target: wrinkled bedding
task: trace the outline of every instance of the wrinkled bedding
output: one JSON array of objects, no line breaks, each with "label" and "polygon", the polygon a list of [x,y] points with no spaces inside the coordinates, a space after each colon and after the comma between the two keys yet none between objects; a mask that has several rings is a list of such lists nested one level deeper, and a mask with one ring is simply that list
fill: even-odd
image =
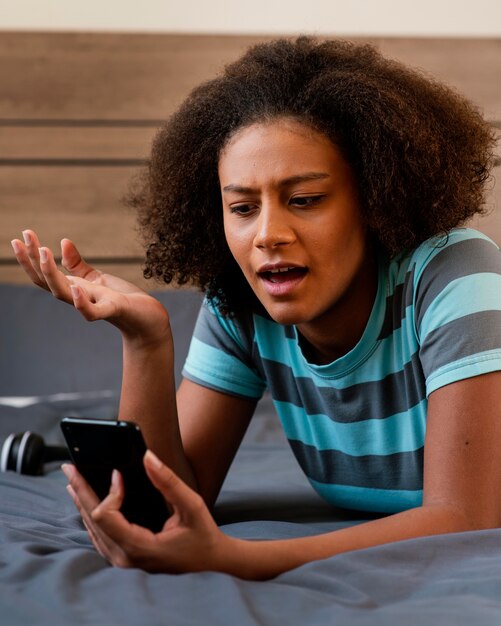
[{"label": "wrinkled bedding", "polygon": [[[251,582],[216,573],[177,575],[149,574],[139,570],[112,569],[94,550],[65,491],[62,473],[55,469],[40,478],[7,473],[0,476],[0,621],[3,626],[34,624],[41,625],[96,624],[242,625],[409,624],[499,625],[501,618],[501,531],[474,532],[408,541],[345,554],[306,565],[266,582]],[[333,511],[324,505],[305,482],[286,446],[248,443],[242,448],[227,480],[215,513],[222,530],[234,536],[252,539],[288,538],[333,530],[360,521],[347,512]]]},{"label": "wrinkled bedding", "polygon": [[[66,481],[56,461],[40,477],[22,476],[9,471],[0,475],[0,626],[114,625],[212,625],[223,626],[361,624],[381,624],[497,626],[501,623],[501,529],[411,540],[344,554],[303,566],[266,582],[252,582],[213,572],[182,575],[149,574],[143,571],[113,569],[95,552],[65,488]],[[92,341],[75,333],[82,321],[73,318],[64,332],[47,299],[49,325],[39,322],[46,334],[36,339],[18,327],[24,317],[33,317],[33,292],[8,289],[13,304],[7,312],[4,298],[0,314],[0,327],[10,343],[3,341],[0,357],[0,443],[11,433],[29,429],[44,436],[48,443],[60,443],[59,419],[67,414],[108,418],[116,416],[119,391],[113,377],[100,376],[95,367],[86,380],[84,361],[78,360],[78,377],[65,356],[71,338],[71,350],[78,353],[79,343]],[[247,539],[277,539],[316,534],[363,522],[369,516],[329,508],[312,490],[297,465],[279,427],[267,397],[263,400],[232,466],[215,509],[215,518],[225,533]],[[99,366],[119,372],[119,363],[101,363],[101,359],[110,360],[116,338],[106,339],[99,328]],[[193,324],[199,302],[180,298],[180,313],[169,303],[180,324]],[[19,380],[27,354],[31,360],[23,380]],[[70,381],[80,377],[81,388],[76,390]],[[66,371],[60,372],[57,363],[64,362]],[[181,344],[178,353],[184,354],[188,346]],[[44,367],[42,381],[36,376]],[[63,315],[74,313],[68,306]]]}]

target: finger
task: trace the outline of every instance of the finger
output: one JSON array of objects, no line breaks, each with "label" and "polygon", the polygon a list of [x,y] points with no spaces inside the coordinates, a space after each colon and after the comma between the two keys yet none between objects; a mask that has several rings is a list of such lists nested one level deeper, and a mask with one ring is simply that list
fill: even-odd
[{"label": "finger", "polygon": [[85,262],[80,253],[75,245],[70,239],[64,238],[61,242],[62,264],[65,269],[73,276],[75,276],[89,280],[93,280],[102,273],[100,272]]},{"label": "finger", "polygon": [[96,547],[110,562],[114,562],[116,555],[122,555],[122,550],[93,520],[92,512],[99,506],[99,499],[83,478],[78,472],[75,467],[69,464],[63,464],[62,469],[70,483],[67,487],[68,492],[72,498],[79,512],[93,542]]},{"label": "finger", "polygon": [[33,269],[42,284],[45,283],[45,280],[42,272],[40,268],[40,262],[39,253],[40,243],[38,237],[34,231],[30,230],[23,230],[22,233],[27,253]]},{"label": "finger", "polygon": [[174,509],[179,514],[183,517],[190,514],[199,515],[202,510],[206,509],[205,503],[199,494],[193,490],[183,481],[168,467],[160,461],[154,453],[149,450],[145,453],[144,464],[147,473],[154,486],[160,491],[166,500]]},{"label": "finger", "polygon": [[120,298],[120,294],[113,294],[113,298],[109,296],[109,290],[106,288],[76,277],[68,277],[69,282],[74,305],[85,318],[89,321],[93,321],[101,319],[107,319],[118,315],[119,309],[115,299]]},{"label": "finger", "polygon": [[83,517],[82,518],[83,522],[90,539],[99,555],[110,562],[111,557],[108,553],[107,549],[104,543],[94,531],[90,525],[85,521]]},{"label": "finger", "polygon": [[53,295],[59,299],[68,303],[73,304],[73,298],[70,287],[70,284],[67,278],[58,268],[53,255],[50,249],[46,247],[39,248],[40,268],[46,284]]},{"label": "finger", "polygon": [[123,554],[131,554],[135,552],[135,547],[140,545],[144,547],[145,543],[153,537],[153,533],[145,528],[129,522],[123,515],[120,510],[124,496],[124,490],[123,479],[118,471],[114,469],[112,477],[112,482],[109,494],[92,512],[91,515],[94,527],[97,527],[105,533],[107,537],[120,546]]},{"label": "finger", "polygon": [[84,508],[89,513],[98,506],[100,501],[97,495],[83,477],[73,465],[64,463],[61,468],[79,501]]},{"label": "finger", "polygon": [[95,531],[90,517],[80,503],[76,494],[70,484],[66,488],[82,518],[83,523],[94,546],[100,555],[107,559],[109,558],[106,543]]},{"label": "finger", "polygon": [[20,265],[33,283],[43,288],[48,290],[48,287],[45,282],[35,270],[30,259],[25,243],[18,239],[11,240],[12,247],[17,260]]},{"label": "finger", "polygon": [[101,502],[97,508],[102,507],[111,510],[119,511],[123,503],[125,490],[124,489],[123,478],[118,470],[114,469],[112,475],[109,493]]}]

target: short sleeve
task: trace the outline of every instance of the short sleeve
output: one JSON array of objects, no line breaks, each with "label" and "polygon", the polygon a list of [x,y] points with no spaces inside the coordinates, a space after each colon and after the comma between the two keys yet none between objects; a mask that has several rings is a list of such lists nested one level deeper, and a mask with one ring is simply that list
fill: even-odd
[{"label": "short sleeve", "polygon": [[456,381],[501,369],[501,253],[496,244],[479,232],[469,229],[459,229],[450,234],[441,245],[429,246],[427,250],[420,249],[421,259],[426,255],[426,262],[417,261],[416,285],[414,306],[416,330],[420,346],[419,355],[425,377],[427,395],[438,388]]},{"label": "short sleeve", "polygon": [[253,364],[252,356],[253,334],[253,323],[250,315],[246,323],[221,316],[214,305],[205,300],[199,314],[183,371],[184,377],[203,386],[246,399],[260,399],[266,386],[265,382]]}]

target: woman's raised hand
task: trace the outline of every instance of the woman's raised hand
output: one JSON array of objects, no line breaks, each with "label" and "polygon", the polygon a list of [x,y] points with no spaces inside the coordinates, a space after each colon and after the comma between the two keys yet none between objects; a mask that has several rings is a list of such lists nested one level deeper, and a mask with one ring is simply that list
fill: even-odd
[{"label": "woman's raised hand", "polygon": [[11,242],[17,259],[20,264],[33,283],[53,293],[55,297],[73,305],[70,277],[74,277],[84,279],[90,283],[106,285],[120,291],[127,292],[138,291],[137,287],[115,277],[103,274],[86,263],[71,240],[65,239],[61,240],[62,266],[69,272],[68,276],[59,270],[54,260],[54,256],[49,248],[41,246],[37,234],[30,230],[24,230],[23,235],[23,241],[15,239]]},{"label": "woman's raised hand", "polygon": [[118,277],[100,272],[85,262],[73,242],[64,238],[61,243],[62,265],[67,271],[67,275],[58,268],[51,249],[41,246],[38,237],[34,231],[26,229],[23,233],[23,240],[13,239],[12,246],[17,260],[34,284],[52,293],[56,298],[72,305],[89,321],[106,320],[118,327],[124,334],[150,342],[157,339],[163,339],[170,333],[167,313],[162,305],[140,288]]}]

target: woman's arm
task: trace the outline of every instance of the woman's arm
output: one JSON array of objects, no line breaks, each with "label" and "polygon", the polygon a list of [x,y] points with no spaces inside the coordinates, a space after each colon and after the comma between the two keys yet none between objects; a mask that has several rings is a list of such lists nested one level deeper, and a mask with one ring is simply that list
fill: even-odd
[{"label": "woman's arm", "polygon": [[119,418],[136,422],[140,426],[148,446],[188,484],[195,489],[200,488],[209,507],[214,502],[225,475],[250,419],[256,403],[210,391],[185,381],[180,390],[180,417],[183,439],[181,437],[175,393],[173,340],[167,311],[156,299],[134,285],[114,276],[102,273],[85,263],[74,244],[65,238],[61,243],[62,262],[69,275],[63,274],[56,265],[52,252],[41,245],[34,231],[24,231],[22,240],[13,240],[13,246],[17,260],[34,283],[50,292],[57,298],[73,306],[89,321],[105,320],[116,326],[121,332],[123,343],[123,374]]},{"label": "woman's arm", "polygon": [[326,558],[344,552],[422,536],[496,527],[501,524],[501,464],[498,459],[501,446],[501,409],[499,403],[501,372],[495,372],[451,384],[436,391],[430,396],[425,451],[424,499],[421,507],[348,528],[318,536],[285,540],[259,541],[245,541],[226,536],[216,526],[202,500],[167,467],[150,455],[145,458],[145,466],[152,480],[171,504],[173,511],[162,532],[156,535],[142,528],[129,524],[119,512],[123,491],[120,477],[116,476],[109,497],[99,504],[71,468],[67,469],[71,491],[93,536],[98,531],[107,541],[95,545],[111,563],[124,567],[140,567],[149,571],[180,572],[206,570],[223,571],[247,579],[267,579],[310,561]]},{"label": "woman's arm", "polygon": [[[119,419],[131,421],[139,424],[148,447],[191,487],[200,493],[209,507],[213,504],[254,411],[255,402],[219,393],[183,379],[176,397],[174,374],[174,344],[167,313],[161,304],[146,294],[141,294],[142,302],[131,306],[143,306],[144,322],[136,321],[132,331],[128,330],[121,313],[120,322],[123,339],[123,372]],[[90,320],[94,306],[93,300],[99,301],[99,287],[85,286],[87,293],[75,306]],[[137,330],[143,326],[156,326],[157,332],[142,333]],[[147,311],[158,307],[158,312]],[[133,297],[128,296],[129,303]]]},{"label": "woman's arm", "polygon": [[206,388],[184,378],[177,393],[177,400],[180,429],[185,453],[197,478],[198,492],[210,509],[214,504],[227,473],[255,410],[256,401],[235,397]]},{"label": "woman's arm", "polygon": [[424,495],[421,507],[323,535],[290,540],[249,543],[235,540],[238,564],[246,564],[243,575],[250,578],[267,578],[311,560],[326,558],[339,553],[422,536],[498,527],[501,523],[501,405],[499,401],[501,390],[501,372],[494,372],[454,383],[438,389],[429,396],[424,462]]}]

